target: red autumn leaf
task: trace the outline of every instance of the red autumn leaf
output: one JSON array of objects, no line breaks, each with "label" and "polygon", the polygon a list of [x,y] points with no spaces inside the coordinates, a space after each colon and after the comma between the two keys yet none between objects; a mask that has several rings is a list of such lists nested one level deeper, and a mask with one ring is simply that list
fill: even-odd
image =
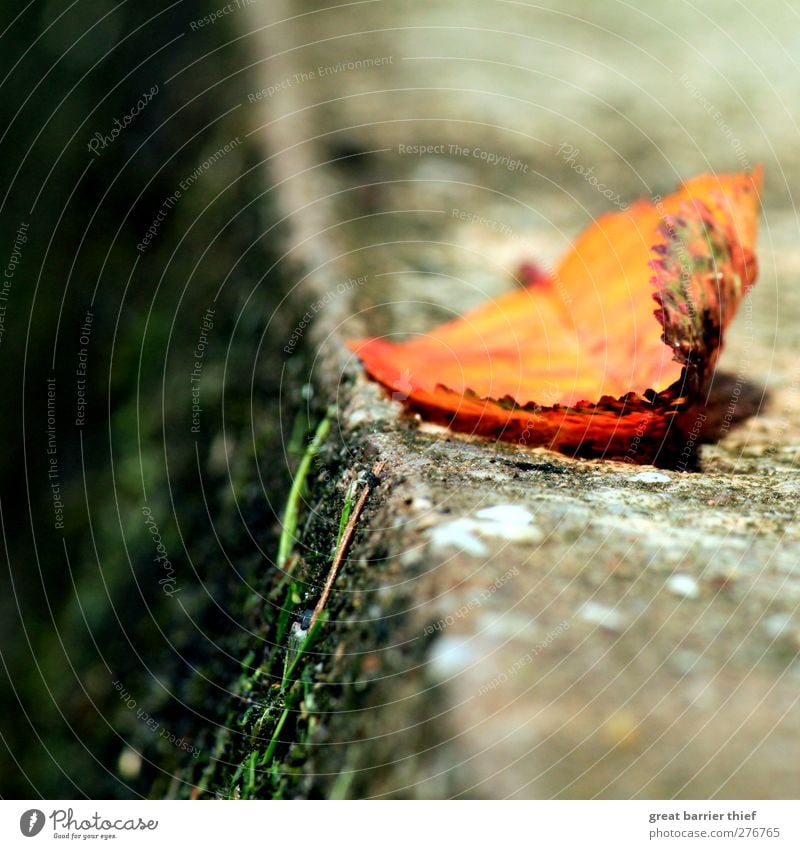
[{"label": "red autumn leaf", "polygon": [[374,338],[350,342],[368,374],[415,413],[456,430],[531,446],[545,446],[573,456],[619,458],[640,463],[674,464],[687,443],[693,444],[700,428],[690,413],[706,387],[719,355],[725,331],[757,273],[754,249],[757,231],[761,169],[753,174],[696,176],[667,198],[637,201],[624,211],[602,215],[580,236],[551,278],[529,269],[524,276],[528,284],[421,335],[396,343]]}]

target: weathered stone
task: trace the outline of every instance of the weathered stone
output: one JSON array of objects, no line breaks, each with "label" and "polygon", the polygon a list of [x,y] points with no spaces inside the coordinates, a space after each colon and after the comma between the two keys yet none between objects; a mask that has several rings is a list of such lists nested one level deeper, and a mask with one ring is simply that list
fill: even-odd
[{"label": "weathered stone", "polygon": [[[365,571],[346,566],[335,589],[339,648],[327,667],[326,680],[344,682],[340,713],[329,715],[304,768],[315,793],[357,796],[624,797],[797,797],[800,592],[796,506],[798,449],[796,331],[800,310],[796,226],[772,161],[794,176],[799,164],[783,124],[788,82],[780,73],[761,85],[762,41],[750,58],[726,40],[725,28],[751,46],[748,18],[726,14],[727,4],[711,3],[708,25],[697,26],[684,8],[649,2],[634,9],[577,2],[548,11],[523,5],[466,3],[372,4],[358,7],[358,21],[332,9],[290,20],[301,5],[284,1],[253,12],[255,22],[284,21],[262,31],[265,85],[340,63],[391,56],[390,62],[312,75],[261,101],[265,138],[292,227],[291,255],[304,271],[297,295],[311,306],[324,302],[310,331],[319,351],[312,380],[337,405],[341,434],[354,468],[366,468],[376,456],[387,461],[386,480],[367,510],[350,562],[367,561]],[[514,285],[515,263],[532,256],[550,263],[589,219],[610,203],[557,152],[563,143],[580,151],[579,161],[623,199],[670,189],[680,175],[768,160],[760,281],[743,308],[722,361],[721,400],[755,413],[701,452],[700,472],[683,474],[613,463],[573,461],[544,451],[463,438],[415,420],[364,378],[343,340],[369,332],[418,332]],[[443,151],[421,156],[399,149],[402,144],[444,145]],[[521,167],[491,165],[474,150],[499,153]],[[628,16],[638,17],[633,41]],[[736,147],[724,128],[735,125]]]}]

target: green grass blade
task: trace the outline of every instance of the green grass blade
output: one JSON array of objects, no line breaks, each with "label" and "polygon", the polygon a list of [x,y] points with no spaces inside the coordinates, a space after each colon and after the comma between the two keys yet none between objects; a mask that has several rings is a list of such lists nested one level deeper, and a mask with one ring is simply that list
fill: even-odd
[{"label": "green grass blade", "polygon": [[276,565],[280,570],[284,570],[294,547],[303,492],[312,461],[329,433],[331,425],[331,416],[327,415],[319,424],[312,439],[303,455],[292,483],[284,512]]}]

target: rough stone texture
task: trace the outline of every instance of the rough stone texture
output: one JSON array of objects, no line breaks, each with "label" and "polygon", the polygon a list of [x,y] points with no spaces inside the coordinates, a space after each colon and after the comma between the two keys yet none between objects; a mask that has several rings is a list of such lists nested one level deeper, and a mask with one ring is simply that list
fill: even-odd
[{"label": "rough stone texture", "polygon": [[[795,797],[800,793],[798,692],[800,639],[796,453],[800,446],[797,409],[797,224],[787,188],[797,176],[796,128],[787,108],[798,74],[787,48],[797,15],[783,3],[761,3],[758,12],[727,5],[557,3],[552,10],[512,3],[378,2],[308,13],[298,2],[251,8],[254,59],[263,60],[262,83],[281,88],[257,101],[260,125],[293,237],[288,248],[302,270],[296,293],[316,315],[309,337],[318,351],[312,380],[339,408],[339,430],[355,471],[381,456],[391,471],[370,508],[334,595],[339,647],[319,680],[342,687],[342,710],[328,717],[307,765],[315,792],[340,796],[639,797]],[[679,178],[707,168],[734,169],[762,160],[767,167],[760,281],[741,311],[722,361],[717,403],[740,397],[739,412],[755,410],[718,444],[703,447],[700,473],[687,474],[612,463],[571,461],[555,454],[458,437],[402,416],[401,407],[364,379],[342,340],[368,332],[417,332],[509,288],[517,261],[531,256],[550,264],[608,200],[556,153],[563,142],[580,150],[578,161],[623,199],[669,190]],[[399,144],[456,145],[493,152],[523,163],[513,170],[449,152],[419,157],[400,153]],[[353,70],[336,64],[387,56],[386,64]],[[479,513],[502,504],[520,509]]]}]

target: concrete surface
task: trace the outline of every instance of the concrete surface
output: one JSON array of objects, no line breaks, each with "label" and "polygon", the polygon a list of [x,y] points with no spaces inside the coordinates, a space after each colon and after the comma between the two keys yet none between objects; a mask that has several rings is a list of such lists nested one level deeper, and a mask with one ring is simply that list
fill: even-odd
[{"label": "concrete surface", "polygon": [[[250,6],[248,42],[265,88],[243,99],[271,160],[279,203],[289,218],[291,255],[299,270],[295,297],[315,315],[305,334],[316,352],[311,380],[338,409],[338,432],[354,476],[378,457],[388,461],[388,478],[364,515],[356,544],[334,590],[337,650],[320,671],[320,683],[340,688],[340,709],[324,718],[305,768],[312,792],[340,796],[451,797],[795,797],[800,793],[798,696],[800,636],[797,501],[798,317],[796,216],[789,188],[798,177],[797,128],[789,107],[799,79],[793,53],[799,15],[788,4],[660,3],[364,2],[316,11],[285,0]],[[412,419],[363,376],[342,341],[368,333],[417,332],[513,286],[512,271],[527,256],[551,264],[592,216],[622,200],[665,191],[696,171],[738,169],[758,162],[766,164],[760,280],[737,320],[720,367],[716,404],[737,397],[749,413],[720,443],[702,447],[700,472],[687,474],[612,463],[572,461],[553,453],[460,438]],[[570,144],[610,191],[604,197],[557,151]],[[400,145],[437,145],[441,151],[418,157]],[[505,165],[490,165],[475,149],[506,157]]]}]

